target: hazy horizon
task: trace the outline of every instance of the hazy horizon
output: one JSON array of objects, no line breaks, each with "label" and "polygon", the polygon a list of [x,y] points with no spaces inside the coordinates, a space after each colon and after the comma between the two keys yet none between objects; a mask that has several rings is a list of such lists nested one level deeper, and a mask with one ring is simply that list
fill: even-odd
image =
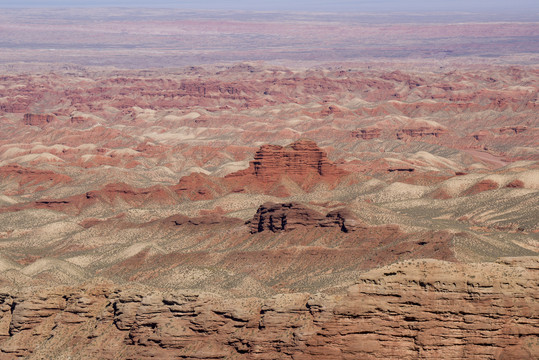
[{"label": "hazy horizon", "polygon": [[368,0],[309,1],[303,0],[275,0],[270,3],[264,2],[255,3],[247,0],[214,0],[198,1],[188,0],[184,1],[162,0],[149,1],[137,0],[101,0],[91,1],[83,0],[79,1],[59,0],[20,0],[16,2],[0,0],[0,8],[44,8],[77,7],[91,8],[100,7],[135,7],[216,10],[276,11],[341,12],[401,12],[405,11],[416,12],[482,12],[486,13],[499,12],[529,12],[539,11],[539,2],[532,0],[515,0],[510,2],[499,0],[490,1],[486,0],[469,1],[465,0],[457,0],[449,2],[440,0],[417,0],[405,2],[397,0],[384,0],[380,1]]}]

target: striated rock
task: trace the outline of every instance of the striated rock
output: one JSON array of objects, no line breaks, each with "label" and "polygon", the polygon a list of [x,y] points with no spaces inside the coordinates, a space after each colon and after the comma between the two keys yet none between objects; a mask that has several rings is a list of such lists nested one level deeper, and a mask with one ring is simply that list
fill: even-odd
[{"label": "striated rock", "polygon": [[25,125],[35,126],[39,126],[40,127],[52,122],[56,120],[56,116],[49,114],[34,114],[28,113],[24,115],[23,121]]},{"label": "striated rock", "polygon": [[327,178],[337,178],[346,174],[346,171],[340,169],[328,160],[327,154],[318,147],[316,143],[310,140],[303,139],[295,142],[285,147],[277,145],[263,145],[256,153],[248,169],[243,170],[227,175],[226,178],[235,178],[250,175],[263,182],[276,182],[282,175],[286,175],[295,180],[302,181],[307,176],[312,174]]},{"label": "striated rock", "polygon": [[125,201],[126,203],[133,204],[140,204],[148,200],[155,201],[172,202],[169,195],[164,188],[157,186],[146,188],[135,188],[125,183],[111,183],[104,186],[102,189],[98,190],[90,191],[84,194],[83,199],[86,201],[102,201],[108,203],[112,203],[119,200]]},{"label": "striated rock", "polygon": [[518,134],[523,132],[527,130],[528,128],[527,126],[523,125],[516,125],[514,126],[506,126],[498,129],[499,133],[502,134]]},{"label": "striated rock", "polygon": [[[110,206],[132,206],[136,207],[148,203],[174,204],[176,200],[168,189],[158,185],[146,188],[136,188],[124,183],[111,183],[98,190],[89,191],[83,194],[75,195],[60,199],[43,199],[33,202],[20,205],[13,205],[10,210],[17,210],[33,208],[42,209],[49,209],[57,211],[72,213],[77,213],[86,207],[98,204]],[[92,226],[92,221],[86,225]]]},{"label": "striated rock", "polygon": [[71,116],[70,121],[73,124],[83,124],[87,122],[87,119],[85,117],[81,116]]},{"label": "striated rock", "polygon": [[525,188],[525,184],[520,180],[518,179],[516,179],[510,182],[505,186],[508,188]]},{"label": "striated rock", "polygon": [[386,170],[389,172],[414,172],[415,170],[414,168],[408,167],[391,167]]},{"label": "striated rock", "polygon": [[195,172],[183,177],[179,180],[178,184],[172,187],[172,190],[181,197],[185,197],[193,201],[213,199],[216,195],[221,194],[223,191],[218,183],[219,179],[213,179],[209,176],[204,174]]},{"label": "striated rock", "polygon": [[424,137],[429,136],[440,137],[440,136],[448,133],[447,129],[440,127],[420,126],[415,127],[410,127],[404,128],[400,130],[395,134],[398,139],[403,139],[406,137]]},{"label": "striated rock", "polygon": [[47,318],[65,309],[66,305],[65,300],[61,295],[52,294],[45,297],[37,296],[22,302],[21,300],[15,299],[12,305],[12,309],[10,327],[10,335],[26,330],[31,329],[37,324],[42,322],[43,318]]},{"label": "striated rock", "polygon": [[78,115],[74,115],[70,117],[70,122],[72,125],[79,126],[92,126],[97,124],[97,121],[93,118],[85,116]]},{"label": "striated rock", "polygon": [[381,136],[381,130],[380,128],[376,128],[372,127],[374,128],[369,128],[359,129],[351,132],[351,136],[356,138],[360,138],[364,140],[368,140],[378,138]]},{"label": "striated rock", "polygon": [[260,206],[253,218],[249,221],[251,229],[251,233],[261,232],[267,230],[274,232],[283,231],[291,231],[303,227],[311,228],[318,227],[335,227],[340,229],[344,232],[353,231],[357,229],[359,225],[357,218],[347,209],[339,209],[329,212],[326,216],[299,203],[285,203],[277,204],[269,202]]},{"label": "striated rock", "polygon": [[296,229],[300,226],[307,227],[316,227],[325,218],[322,214],[297,203],[286,203],[282,204],[266,203],[259,207],[255,215],[251,221],[251,233],[261,232],[265,230],[274,231],[290,231]]},{"label": "striated rock", "polygon": [[488,179],[484,179],[475,184],[464,192],[463,195],[472,195],[480,193],[485,191],[494,190],[498,188],[500,186],[495,181]]},{"label": "striated rock", "polygon": [[319,226],[324,227],[338,227],[344,232],[354,231],[361,227],[360,223],[356,216],[349,210],[345,208],[334,210],[326,214],[326,218],[319,223]]},{"label": "striated rock", "polygon": [[17,181],[18,185],[28,187],[34,185],[40,185],[47,184],[51,186],[66,183],[72,181],[72,178],[67,175],[60,174],[49,170],[34,169],[21,166],[17,164],[12,164],[0,167],[0,179],[6,181],[11,179]]},{"label": "striated rock", "polygon": [[474,139],[478,141],[482,141],[486,139],[489,135],[489,132],[485,130],[481,130],[476,132],[475,132],[470,135],[474,138]]},{"label": "striated rock", "polygon": [[538,257],[504,258],[497,263],[458,264],[435,260],[411,260],[372,270],[360,276],[357,283],[349,288],[345,295],[334,295],[299,293],[277,295],[269,299],[253,298],[226,299],[216,295],[184,292],[166,293],[130,288],[119,289],[102,286],[56,290],[40,289],[38,293],[1,292],[0,309],[11,309],[2,313],[12,329],[9,337],[0,337],[0,358],[9,359],[24,356],[39,358],[63,357],[113,359],[118,358],[265,359],[535,359],[539,354],[537,323],[539,319],[537,281]]},{"label": "striated rock", "polygon": [[190,225],[200,226],[219,225],[224,224],[229,225],[240,224],[244,223],[240,219],[236,218],[228,217],[216,214],[197,216],[199,217],[190,217],[183,215],[177,214],[179,215],[174,215],[159,221],[167,224],[171,224],[175,226]]}]

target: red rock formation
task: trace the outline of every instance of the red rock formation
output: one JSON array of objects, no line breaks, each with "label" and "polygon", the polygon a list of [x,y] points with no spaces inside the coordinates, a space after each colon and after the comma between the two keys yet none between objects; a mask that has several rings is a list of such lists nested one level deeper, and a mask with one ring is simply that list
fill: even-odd
[{"label": "red rock formation", "polygon": [[322,214],[297,203],[286,203],[282,204],[266,203],[259,207],[254,217],[250,222],[251,226],[251,233],[261,232],[265,230],[274,231],[289,231],[297,229],[299,227],[316,227],[321,220],[325,217]]},{"label": "red rock formation", "polygon": [[349,210],[345,208],[341,208],[329,212],[326,216],[318,225],[322,227],[335,227],[339,228],[343,232],[348,232],[358,230],[359,228],[363,228],[360,223],[356,216]]},{"label": "red rock formation", "polygon": [[440,136],[448,133],[447,129],[438,127],[420,126],[415,127],[407,127],[400,130],[396,133],[397,139],[402,139],[407,136],[412,137],[422,137],[429,136],[440,137]]},{"label": "red rock formation", "polygon": [[343,109],[336,105],[329,105],[323,109],[320,113],[321,116],[325,116],[334,115],[340,116],[344,115],[344,113]]},{"label": "red rock formation", "polygon": [[516,179],[510,182],[505,186],[508,188],[525,188],[525,184],[520,180],[518,179]]},{"label": "red rock formation", "polygon": [[98,190],[93,190],[86,193],[58,199],[42,199],[37,201],[24,204],[19,204],[4,208],[3,211],[16,211],[33,208],[42,209],[48,209],[70,213],[78,213],[85,208],[97,204],[109,206],[126,206],[137,207],[148,204],[175,204],[177,200],[170,190],[158,185],[147,188],[136,188],[124,183],[111,183]]},{"label": "red rock formation", "polygon": [[357,129],[359,130],[352,131],[351,136],[353,137],[360,138],[364,140],[368,140],[378,138],[381,136],[381,130],[380,128],[376,128],[372,127],[374,128]]},{"label": "red rock formation", "polygon": [[5,181],[11,179],[16,180],[20,186],[29,186],[48,183],[52,186],[59,183],[66,183],[72,180],[70,176],[56,173],[52,171],[46,170],[34,169],[23,167],[17,164],[12,164],[0,167],[0,178]]},{"label": "red rock formation", "polygon": [[81,116],[73,116],[70,118],[70,122],[73,124],[83,124],[87,122],[87,119],[85,117]]},{"label": "red rock formation", "polygon": [[268,230],[273,232],[284,231],[291,231],[299,228],[330,227],[338,228],[344,232],[354,231],[358,228],[358,220],[348,209],[339,209],[329,212],[326,216],[299,203],[284,203],[280,204],[270,203],[265,203],[259,207],[253,218],[249,222],[252,234]]},{"label": "red rock formation", "polygon": [[478,141],[482,141],[486,139],[489,135],[489,132],[485,130],[481,130],[479,131],[471,134],[471,135],[474,139]]},{"label": "red rock formation", "polygon": [[389,172],[414,172],[415,170],[414,168],[408,167],[391,167],[386,170]]},{"label": "red rock formation", "polygon": [[158,221],[164,223],[164,224],[176,226],[191,225],[199,226],[218,225],[238,225],[243,223],[241,219],[228,217],[220,215],[213,214],[209,215],[204,215],[196,217],[190,217],[183,215],[174,215]]},{"label": "red rock formation", "polygon": [[132,288],[117,288],[111,284],[98,284],[80,288],[40,289],[34,292],[0,291],[0,358],[7,359],[32,356],[36,358],[75,357],[81,354],[89,358],[109,359],[122,358],[255,359],[461,359],[465,358],[531,360],[539,354],[537,342],[537,258],[507,258],[496,263],[478,264],[456,264],[433,260],[417,260],[397,263],[370,271],[360,276],[357,284],[350,287],[345,295],[334,295],[299,293],[277,295],[269,299],[253,298],[226,299],[216,295],[181,292],[163,293]]},{"label": "red rock formation", "polygon": [[527,126],[523,125],[516,125],[514,126],[506,126],[499,129],[498,130],[500,134],[518,134],[523,132],[527,130],[528,128]]},{"label": "red rock formation", "polygon": [[175,203],[171,196],[163,187],[157,186],[146,188],[136,188],[124,183],[112,183],[104,186],[102,189],[88,192],[83,196],[86,200],[93,201],[97,200],[111,204],[120,200],[133,205],[140,205],[147,201],[151,201],[157,203]]},{"label": "red rock formation", "polygon": [[224,191],[218,183],[220,179],[213,178],[207,175],[200,173],[191,173],[190,175],[182,177],[177,185],[173,186],[171,189],[181,197],[184,197],[192,201],[213,199],[216,195],[224,193]]},{"label": "red rock formation", "polygon": [[38,126],[40,127],[52,122],[56,120],[56,118],[54,115],[46,114],[32,114],[28,113],[24,115],[24,117],[23,121],[25,125]]},{"label": "red rock formation", "polygon": [[475,184],[464,192],[463,195],[472,195],[477,194],[481,192],[497,189],[500,185],[493,181],[494,180],[484,179],[486,180],[482,180]]},{"label": "red rock formation", "polygon": [[285,147],[274,145],[263,145],[256,153],[253,161],[251,161],[248,169],[242,170],[228,175],[224,178],[236,178],[253,176],[256,180],[266,183],[274,182],[284,175],[289,177],[299,183],[303,182],[308,175],[316,175],[322,178],[330,179],[334,180],[348,173],[340,169],[328,160],[326,153],[319,148],[315,142],[303,139],[295,142]]}]

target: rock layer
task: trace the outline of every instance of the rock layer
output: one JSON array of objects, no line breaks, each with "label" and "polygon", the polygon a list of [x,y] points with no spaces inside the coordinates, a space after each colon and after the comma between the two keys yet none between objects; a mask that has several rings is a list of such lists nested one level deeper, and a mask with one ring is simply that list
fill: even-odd
[{"label": "rock layer", "polygon": [[263,145],[256,153],[248,169],[242,170],[228,175],[227,177],[230,178],[253,175],[257,180],[264,182],[276,182],[281,176],[286,175],[294,180],[303,181],[305,177],[314,174],[322,177],[331,178],[339,177],[345,175],[345,171],[340,169],[328,160],[326,152],[320,149],[314,141],[303,139],[295,142],[285,147],[277,145]]},{"label": "rock layer", "polygon": [[285,203],[277,204],[269,202],[260,206],[254,216],[250,221],[251,233],[261,232],[267,230],[275,232],[282,231],[291,231],[303,227],[309,228],[318,227],[335,227],[339,228],[344,232],[352,231],[358,229],[358,220],[348,209],[340,209],[331,211],[325,216],[319,212],[298,203]]},{"label": "rock layer", "polygon": [[23,120],[25,125],[38,126],[43,126],[54,121],[57,118],[53,115],[47,114],[34,114],[28,113],[24,115],[24,119]]},{"label": "rock layer", "polygon": [[351,136],[356,138],[360,138],[364,140],[367,140],[379,138],[381,135],[381,129],[372,127],[374,128],[357,129],[359,130],[352,131]]},{"label": "rock layer", "polygon": [[119,289],[111,284],[96,284],[82,288],[69,288],[20,293],[5,290],[0,293],[0,353],[3,360],[32,355],[37,358],[68,357],[75,359],[95,358],[108,359],[184,358],[189,359],[393,359],[534,359],[539,355],[538,303],[537,284],[539,265],[537,258],[504,258],[496,263],[472,264],[456,264],[433,260],[414,260],[369,271],[360,277],[358,283],[350,287],[345,296],[301,293],[277,295],[270,299],[252,298],[226,299],[213,294],[169,293],[132,288]]}]

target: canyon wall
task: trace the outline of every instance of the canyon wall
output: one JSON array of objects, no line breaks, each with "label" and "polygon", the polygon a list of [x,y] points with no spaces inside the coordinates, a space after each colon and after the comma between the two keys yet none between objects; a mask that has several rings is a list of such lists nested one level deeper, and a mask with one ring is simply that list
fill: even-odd
[{"label": "canyon wall", "polygon": [[513,359],[535,359],[539,354],[539,311],[537,287],[539,263],[536,257],[501,258],[497,263],[458,264],[434,260],[415,260],[398,263],[366,272],[344,295],[298,293],[277,295],[269,299],[253,298],[223,298],[213,294],[177,291],[173,293],[151,290],[134,285],[122,286],[96,281],[81,288],[28,289],[22,292],[3,289],[0,294],[0,353],[3,360],[24,356],[33,358],[110,359],[180,358],[193,359]]}]

